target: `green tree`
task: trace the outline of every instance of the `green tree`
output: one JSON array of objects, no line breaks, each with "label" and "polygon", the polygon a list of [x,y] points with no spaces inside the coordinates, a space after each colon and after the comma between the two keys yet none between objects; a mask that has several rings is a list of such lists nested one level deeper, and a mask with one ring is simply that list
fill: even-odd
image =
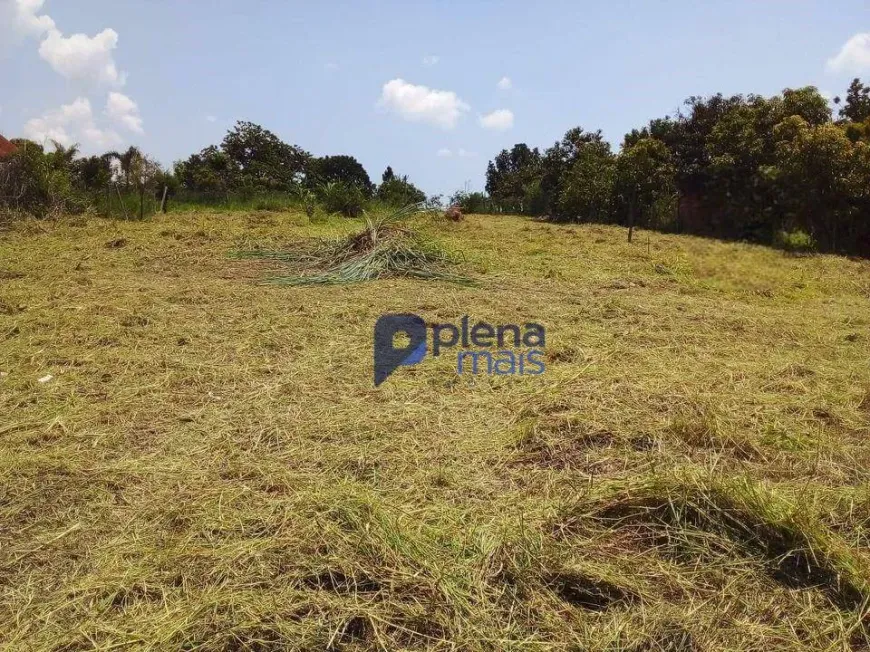
[{"label": "green tree", "polygon": [[[541,172],[538,190],[541,203],[545,211],[557,219],[569,219],[579,216],[578,211],[582,211],[577,201],[584,192],[583,186],[583,169],[574,170],[575,165],[581,158],[585,158],[584,166],[597,159],[606,163],[612,156],[609,145],[603,138],[601,131],[591,132],[584,131],[580,126],[567,131],[564,137],[545,152],[541,162]],[[569,173],[572,173],[572,187],[567,196],[565,191]],[[592,151],[591,156],[582,156],[588,150]],[[589,175],[594,172],[590,168]]]},{"label": "green tree", "polygon": [[88,207],[85,198],[73,186],[71,168],[78,148],[56,147],[54,151],[46,153],[42,145],[23,139],[15,139],[11,141],[17,147],[16,151],[4,157],[0,170],[0,207],[23,211],[38,217],[69,212],[79,212]]},{"label": "green tree", "polygon": [[382,176],[382,183],[385,183],[394,179],[395,175],[393,170],[391,166],[387,166]]},{"label": "green tree", "polygon": [[541,172],[541,156],[538,148],[532,149],[524,143],[514,144],[512,150],[502,150],[488,165],[486,176],[486,191],[502,211],[527,213],[540,208],[535,202],[536,190]]},{"label": "green tree", "polygon": [[110,159],[118,162],[123,179],[123,183],[125,187],[130,187],[134,185],[133,174],[134,169],[138,164],[139,159],[143,156],[142,152],[135,146],[130,146],[126,151],[122,152],[111,151],[105,155]]},{"label": "green tree", "polygon": [[784,197],[788,197],[787,212],[792,226],[806,230],[827,250],[837,250],[844,246],[842,237],[855,231],[854,223],[856,200],[860,198],[863,186],[869,179],[862,172],[861,165],[864,159],[865,145],[861,142],[858,147],[850,141],[843,130],[832,124],[812,126],[799,116],[791,116],[776,127],[777,147],[777,161],[776,180],[782,188]]},{"label": "green tree", "polygon": [[671,226],[675,217],[676,197],[675,171],[671,153],[662,141],[647,137],[635,141],[631,146],[623,148],[616,161],[615,195],[616,209],[621,221],[629,226],[629,242],[631,238],[631,232],[635,225],[644,225],[648,227],[661,228]]},{"label": "green tree", "polygon": [[398,177],[394,175],[390,178],[386,178],[378,188],[376,195],[377,199],[391,206],[404,206],[410,204],[417,204],[426,201],[426,197],[425,193],[408,180],[407,176]]},{"label": "green tree", "polygon": [[310,155],[299,147],[285,143],[269,130],[251,122],[239,121],[227,134],[221,143],[221,150],[228,158],[235,171],[231,178],[240,186],[250,190],[280,190],[289,191],[301,181],[307,168]]},{"label": "green tree", "polygon": [[75,161],[73,167],[74,177],[78,185],[85,190],[93,191],[105,188],[110,184],[112,176],[112,171],[111,158],[105,155],[86,157]]},{"label": "green tree", "polygon": [[612,215],[614,186],[616,178],[616,158],[611,152],[609,143],[599,139],[584,144],[573,154],[570,166],[562,175],[557,201],[557,214],[560,219],[584,222],[609,222]]},{"label": "green tree", "polygon": [[360,189],[366,197],[370,197],[373,190],[373,185],[365,169],[353,156],[343,155],[337,155],[310,159],[308,164],[307,179],[308,185],[312,187],[332,182],[338,182],[348,185],[353,185]]},{"label": "green tree", "polygon": [[238,181],[238,171],[227,154],[215,146],[210,146],[198,154],[194,154],[185,161],[177,162],[174,167],[175,175],[181,187],[189,191],[200,192],[212,195],[225,195],[240,185]]},{"label": "green tree", "polygon": [[[817,126],[831,122],[832,116],[828,100],[824,98],[813,85],[796,89],[785,89],[782,93],[781,106],[779,114],[782,119],[796,115],[801,117],[810,125]],[[779,104],[778,98],[774,98],[773,102]]]},{"label": "green tree", "polygon": [[485,193],[477,191],[469,192],[461,190],[454,193],[448,200],[448,206],[459,206],[463,213],[474,214],[482,214],[491,212],[493,207],[491,199]]},{"label": "green tree", "polygon": [[[870,87],[863,84],[859,78],[855,78],[848,88],[845,103],[839,112],[840,118],[856,123],[860,123],[870,119]],[[841,101],[839,97],[834,100],[838,105]]]},{"label": "green tree", "polygon": [[56,170],[71,170],[76,159],[80,151],[79,144],[74,144],[67,147],[55,139],[51,141],[54,151],[47,155],[50,165]]}]

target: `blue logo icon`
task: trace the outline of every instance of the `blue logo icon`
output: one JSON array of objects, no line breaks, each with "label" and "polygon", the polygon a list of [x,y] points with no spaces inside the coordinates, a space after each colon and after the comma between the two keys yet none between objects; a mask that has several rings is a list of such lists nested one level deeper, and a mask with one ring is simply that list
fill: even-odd
[{"label": "blue logo icon", "polygon": [[[424,359],[426,352],[426,326],[424,321],[421,317],[411,314],[388,314],[380,317],[376,322],[374,336],[374,381],[376,387],[383,383],[398,367],[416,365]],[[408,340],[407,346],[399,348],[395,347],[395,336],[401,333],[407,334]]]},{"label": "blue logo icon", "polygon": [[[539,375],[545,372],[544,352],[545,340],[545,327],[537,323],[513,324],[494,326],[485,322],[470,323],[469,316],[463,316],[459,326],[451,324],[432,324],[432,357],[438,357],[446,349],[461,346],[457,354],[456,368],[459,375],[485,373],[489,375]],[[419,364],[427,355],[427,325],[419,315],[407,314],[385,314],[376,321],[374,332],[374,386],[379,386],[399,367]],[[407,337],[407,345],[396,346],[396,337],[399,333]]]}]

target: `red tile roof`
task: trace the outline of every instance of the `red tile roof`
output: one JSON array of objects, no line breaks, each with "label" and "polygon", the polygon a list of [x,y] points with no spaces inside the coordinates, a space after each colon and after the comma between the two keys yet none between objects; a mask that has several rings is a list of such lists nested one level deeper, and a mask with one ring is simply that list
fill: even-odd
[{"label": "red tile roof", "polygon": [[0,136],[0,158],[4,157],[13,153],[17,150],[16,146],[1,135]]}]

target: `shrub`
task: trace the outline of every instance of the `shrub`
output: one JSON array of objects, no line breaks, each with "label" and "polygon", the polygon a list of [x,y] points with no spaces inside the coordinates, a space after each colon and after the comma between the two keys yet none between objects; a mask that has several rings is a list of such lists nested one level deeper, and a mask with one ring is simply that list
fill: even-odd
[{"label": "shrub", "polygon": [[390,206],[400,207],[410,204],[418,204],[426,201],[426,194],[408,181],[406,177],[396,177],[394,176],[384,181],[378,188],[376,193],[377,199]]},{"label": "shrub", "polygon": [[309,220],[313,218],[315,214],[317,206],[316,201],[317,201],[316,196],[310,189],[304,187],[300,187],[297,193],[297,197],[302,205]]},{"label": "shrub", "polygon": [[25,141],[19,141],[17,151],[6,157],[0,165],[0,207],[15,211],[22,211],[40,218],[64,212],[80,213],[87,208],[87,200],[74,190],[71,174],[68,168],[53,164],[52,154],[46,154],[41,146]]},{"label": "shrub", "polygon": [[776,236],[776,245],[786,251],[794,253],[809,253],[816,250],[816,243],[814,239],[811,235],[800,229],[789,231],[780,230]]},{"label": "shrub", "polygon": [[330,213],[339,213],[346,217],[357,217],[361,215],[364,209],[366,201],[365,195],[359,187],[339,182],[331,182],[321,186],[319,190],[320,198],[326,211]]},{"label": "shrub", "polygon": [[467,214],[476,213],[488,213],[493,212],[493,205],[489,196],[481,192],[470,192],[458,191],[450,198],[449,203],[452,206],[458,206],[462,212]]}]

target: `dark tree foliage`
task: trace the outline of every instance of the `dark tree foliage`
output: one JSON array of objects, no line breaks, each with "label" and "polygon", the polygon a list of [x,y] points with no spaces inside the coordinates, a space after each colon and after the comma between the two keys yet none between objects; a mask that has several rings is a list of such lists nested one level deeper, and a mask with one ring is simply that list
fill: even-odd
[{"label": "dark tree foliage", "polygon": [[175,163],[175,175],[182,188],[211,195],[223,195],[241,186],[238,169],[228,155],[216,146],[209,146],[197,154],[191,155],[186,161]]},{"label": "dark tree foliage", "polygon": [[539,184],[537,183],[541,166],[541,155],[537,148],[531,149],[524,143],[518,143],[510,150],[502,150],[488,166],[486,177],[486,191],[502,210],[521,213],[532,212],[540,208],[536,203],[539,196]]},{"label": "dark tree foliage", "polygon": [[[839,110],[839,115],[842,119],[850,121],[854,123],[860,123],[870,119],[870,86],[864,85],[859,78],[855,78],[849,86],[844,106]],[[835,98],[835,103],[840,104],[840,98]]]},{"label": "dark tree foliage", "polygon": [[175,165],[175,172],[183,189],[209,194],[220,194],[232,192],[252,193],[274,191],[289,191],[297,188],[303,179],[311,156],[299,147],[285,143],[273,133],[258,125],[240,120],[234,128],[227,133],[220,146],[211,146]]},{"label": "dark tree foliage", "polygon": [[[574,207],[570,201],[566,201],[564,197],[569,175],[577,162],[583,160],[585,166],[590,156],[607,158],[610,152],[610,146],[604,139],[600,130],[593,132],[584,131],[580,126],[567,131],[564,137],[545,152],[541,162],[540,191],[540,205],[545,212],[558,219],[569,219],[580,216],[570,214]],[[576,183],[577,175],[575,170],[572,175]]]},{"label": "dark tree foliage", "polygon": [[495,209],[548,216],[554,220],[612,222],[769,243],[779,240],[783,233],[801,232],[820,249],[870,255],[870,89],[856,79],[851,85],[838,123],[833,123],[828,101],[813,87],[787,89],[775,97],[748,95],[691,97],[676,115],[655,119],[625,135],[620,153],[614,155],[600,133],[574,128],[541,155],[523,143],[499,153],[487,167],[487,190]]},{"label": "dark tree foliage", "polygon": [[492,200],[484,193],[480,192],[457,191],[448,199],[448,205],[452,207],[459,207],[463,213],[472,214],[492,213],[494,208]]},{"label": "dark tree foliage", "polygon": [[289,190],[300,182],[306,170],[310,155],[299,147],[285,143],[274,134],[260,126],[250,122],[240,121],[226,134],[221,145],[221,149],[236,171],[240,184],[260,189],[273,190]]},{"label": "dark tree foliage", "polygon": [[314,186],[332,182],[336,182],[358,187],[367,197],[371,196],[374,187],[365,169],[353,156],[343,155],[336,155],[310,159],[307,174],[307,181],[310,186]]},{"label": "dark tree foliage", "polygon": [[387,166],[382,176],[382,183],[385,183],[394,179],[395,175],[393,170],[391,166]]},{"label": "dark tree foliage", "polygon": [[107,187],[111,180],[112,176],[112,158],[108,155],[101,156],[92,156],[76,160],[72,165],[74,177],[78,185],[84,189],[93,191]]},{"label": "dark tree foliage", "polygon": [[391,168],[386,168],[390,175],[384,174],[384,180],[378,188],[376,194],[377,199],[389,205],[399,207],[411,204],[418,204],[426,201],[426,194],[409,181],[407,175],[399,177],[394,174]]},{"label": "dark tree foliage", "polygon": [[648,136],[635,141],[629,146],[624,147],[620,155],[616,158],[613,205],[615,221],[632,226],[642,226],[650,228],[672,228],[675,218],[676,188],[672,153],[663,142]]},{"label": "dark tree foliage", "polygon": [[566,162],[566,166],[555,192],[555,210],[551,212],[559,220],[568,220],[582,222],[609,222],[613,214],[613,207],[616,161],[609,144],[601,138],[601,134],[598,132],[588,139],[584,135],[578,139]]}]

